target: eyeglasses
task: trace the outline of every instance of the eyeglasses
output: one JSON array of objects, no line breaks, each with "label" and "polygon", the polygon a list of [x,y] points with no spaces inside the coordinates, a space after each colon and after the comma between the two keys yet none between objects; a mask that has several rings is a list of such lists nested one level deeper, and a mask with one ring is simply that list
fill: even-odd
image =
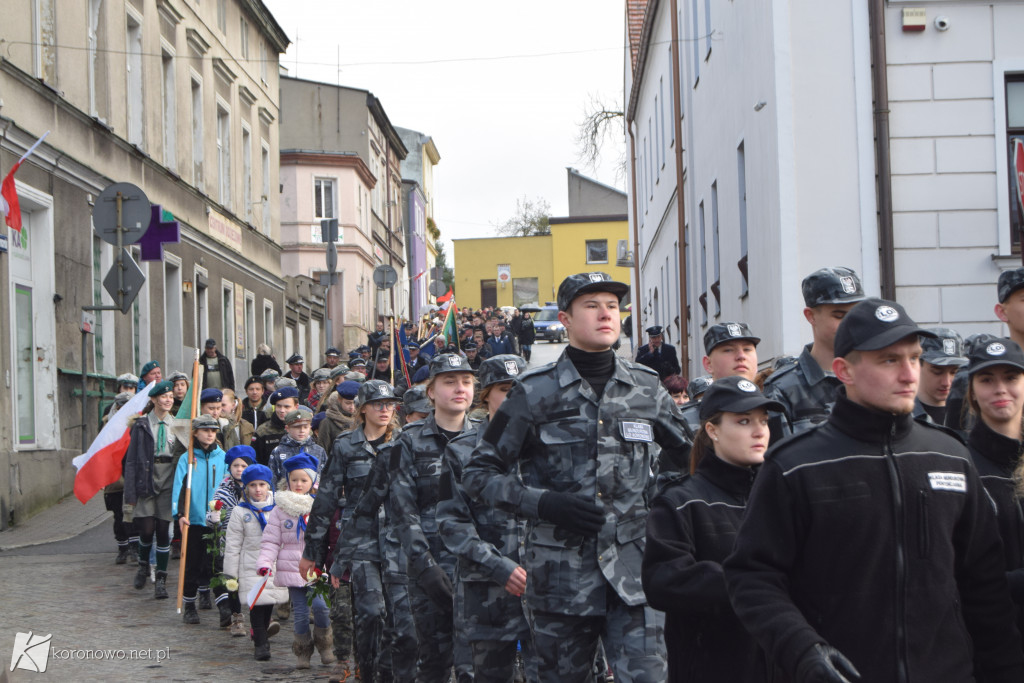
[{"label": "eyeglasses", "polygon": [[379,412],[384,412],[388,410],[394,410],[397,406],[397,402],[385,402],[373,402],[369,404],[371,407]]}]

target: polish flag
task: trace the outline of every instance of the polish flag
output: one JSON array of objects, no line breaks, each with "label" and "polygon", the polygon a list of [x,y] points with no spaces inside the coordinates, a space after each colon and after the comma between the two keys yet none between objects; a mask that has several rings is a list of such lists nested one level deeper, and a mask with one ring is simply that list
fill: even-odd
[{"label": "polish flag", "polygon": [[78,469],[74,484],[74,494],[84,504],[94,496],[100,489],[117,481],[122,473],[122,460],[130,442],[130,433],[128,427],[129,418],[140,413],[149,401],[148,391],[156,384],[152,382],[141,390],[110,418],[91,445],[86,453],[75,457],[71,463]]},{"label": "polish flag", "polygon": [[11,228],[20,232],[22,228],[22,221],[19,201],[14,180],[14,175],[24,160],[28,158],[49,134],[50,130],[45,132],[11,168],[0,185],[0,210],[5,216],[6,224]]}]

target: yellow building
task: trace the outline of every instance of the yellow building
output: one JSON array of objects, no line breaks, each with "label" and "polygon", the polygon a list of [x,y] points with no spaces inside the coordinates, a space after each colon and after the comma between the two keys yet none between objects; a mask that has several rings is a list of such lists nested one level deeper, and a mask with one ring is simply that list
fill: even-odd
[{"label": "yellow building", "polygon": [[491,306],[521,306],[533,303],[541,305],[556,301],[557,287],[566,276],[577,272],[605,271],[615,280],[630,283],[630,268],[616,265],[619,244],[627,242],[628,223],[625,216],[605,216],[550,218],[551,234],[541,236],[478,238],[454,240],[455,297],[458,307],[468,306],[475,309]]}]

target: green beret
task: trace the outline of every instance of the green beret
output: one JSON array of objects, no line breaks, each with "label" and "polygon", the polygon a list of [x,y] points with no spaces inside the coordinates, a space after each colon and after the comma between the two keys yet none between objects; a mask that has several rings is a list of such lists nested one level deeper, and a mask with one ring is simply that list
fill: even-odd
[{"label": "green beret", "polygon": [[156,397],[173,391],[173,382],[168,380],[164,380],[159,382],[150,390],[148,395],[151,397]]}]

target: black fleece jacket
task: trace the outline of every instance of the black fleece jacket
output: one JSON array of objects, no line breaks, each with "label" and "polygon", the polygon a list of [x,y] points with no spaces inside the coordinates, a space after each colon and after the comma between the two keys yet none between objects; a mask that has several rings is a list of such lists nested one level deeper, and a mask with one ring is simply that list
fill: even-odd
[{"label": "black fleece jacket", "polygon": [[800,658],[816,643],[826,642],[844,653],[860,671],[862,681],[976,681],[1008,683],[1024,681],[1024,659],[1005,573],[1003,550],[991,505],[965,446],[940,428],[921,424],[907,415],[896,416],[870,409],[849,400],[841,390],[830,418],[819,427],[783,440],[769,452],[756,480],[734,553],[723,563],[731,601],[742,622],[782,670],[782,680],[792,680]]}]

